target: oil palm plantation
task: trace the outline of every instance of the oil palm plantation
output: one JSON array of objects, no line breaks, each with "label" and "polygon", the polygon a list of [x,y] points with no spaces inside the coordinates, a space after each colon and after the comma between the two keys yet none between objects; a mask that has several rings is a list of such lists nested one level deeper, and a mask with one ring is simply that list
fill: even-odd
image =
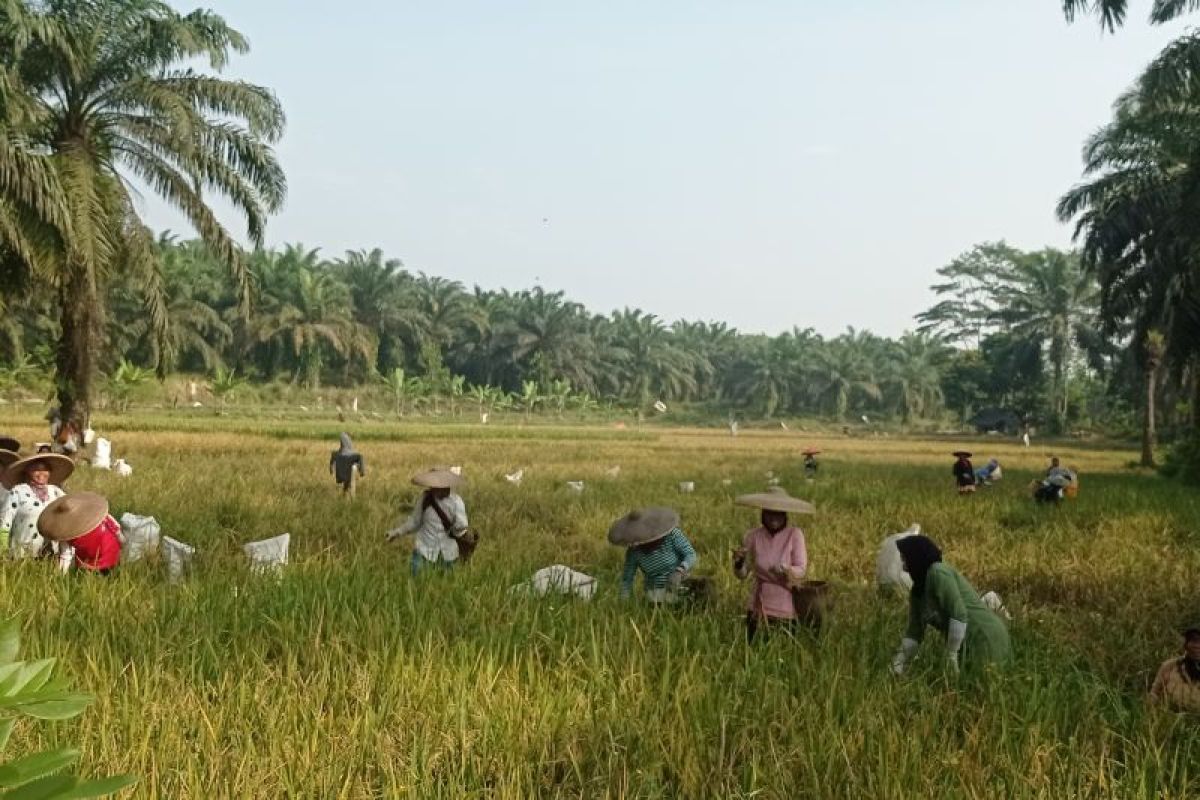
[{"label": "oil palm plantation", "polygon": [[1056,425],[1061,430],[1066,421],[1068,408],[1068,375],[1080,341],[1091,338],[1096,324],[1095,307],[1098,292],[1094,278],[1081,269],[1078,255],[1052,249],[1047,249],[1022,257],[997,291],[998,306],[994,316],[1018,339],[1040,342],[1051,370],[1050,407]]},{"label": "oil palm plantation", "polygon": [[[282,133],[285,118],[277,99],[265,88],[219,77],[231,54],[248,50],[244,37],[208,10],[182,14],[155,0],[51,0],[38,4],[5,0],[0,18],[0,42],[19,41],[20,47],[0,48],[4,136],[0,154],[1,192],[10,200],[0,219],[17,219],[20,235],[0,234],[9,250],[15,250],[32,279],[54,286],[61,315],[61,334],[57,351],[57,391],[66,416],[83,422],[88,414],[97,359],[103,343],[105,286],[121,274],[144,293],[146,318],[160,339],[168,334],[168,308],[154,238],[138,216],[135,184],[141,184],[182,213],[240,288],[243,309],[249,309],[250,286],[241,252],[209,206],[209,195],[222,196],[245,218],[249,240],[261,244],[268,214],[282,206],[286,182],[270,146]],[[29,210],[40,213],[54,233],[45,237],[38,226],[24,224]],[[13,169],[39,165],[17,178],[14,214]],[[195,69],[198,62],[206,62],[208,71]]]}]

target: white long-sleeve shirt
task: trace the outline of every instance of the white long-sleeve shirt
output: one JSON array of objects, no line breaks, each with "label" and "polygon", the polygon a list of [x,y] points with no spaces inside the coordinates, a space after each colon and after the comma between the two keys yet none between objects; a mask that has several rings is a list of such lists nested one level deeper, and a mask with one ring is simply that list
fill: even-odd
[{"label": "white long-sleeve shirt", "polygon": [[[442,560],[448,562],[456,561],[459,556],[459,548],[457,543],[446,531],[439,516],[433,508],[423,508],[423,501],[419,500],[411,515],[397,528],[389,532],[389,538],[415,533],[415,551],[428,561]],[[459,532],[469,527],[465,505],[461,497],[452,493],[447,498],[436,501],[451,520],[454,531]]]}]

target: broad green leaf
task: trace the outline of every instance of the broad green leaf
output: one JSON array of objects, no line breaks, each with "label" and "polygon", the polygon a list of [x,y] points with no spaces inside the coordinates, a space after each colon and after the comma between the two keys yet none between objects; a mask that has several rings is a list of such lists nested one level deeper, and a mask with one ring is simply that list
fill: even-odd
[{"label": "broad green leaf", "polygon": [[63,720],[72,718],[79,715],[94,700],[91,695],[80,693],[70,693],[43,700],[37,700],[16,706],[16,710],[35,719],[48,720]]},{"label": "broad green leaf", "polygon": [[18,656],[20,640],[20,627],[16,617],[0,623],[0,665],[14,662]]},{"label": "broad green leaf", "polygon": [[5,664],[0,664],[0,695],[4,692],[3,686],[15,675],[19,672],[24,665],[24,662],[10,662]]},{"label": "broad green leaf", "polygon": [[7,792],[2,796],[3,800],[60,800],[74,796],[69,793],[77,786],[79,781],[76,777],[69,775],[44,777]]},{"label": "broad green leaf", "polygon": [[17,720],[14,718],[7,718],[0,721],[0,753],[4,750]]},{"label": "broad green leaf", "polygon": [[110,795],[137,782],[137,777],[128,775],[122,775],[82,782],[65,794],[61,795],[62,800],[81,800],[85,798],[96,798]]},{"label": "broad green leaf", "polygon": [[0,682],[0,696],[11,698],[23,691],[27,690],[33,692],[42,688],[52,675],[55,659],[42,659],[34,662],[22,662],[19,669],[2,682]]},{"label": "broad green leaf", "polygon": [[79,758],[79,751],[72,748],[63,748],[35,754],[0,765],[0,787],[14,787],[50,775],[66,767]]}]

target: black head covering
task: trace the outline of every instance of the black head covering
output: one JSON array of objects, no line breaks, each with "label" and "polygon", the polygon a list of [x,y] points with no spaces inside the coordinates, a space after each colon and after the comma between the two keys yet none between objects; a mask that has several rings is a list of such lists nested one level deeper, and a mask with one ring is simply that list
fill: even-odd
[{"label": "black head covering", "polygon": [[900,552],[904,563],[905,569],[913,579],[913,591],[923,590],[926,576],[929,569],[932,565],[942,561],[942,554],[939,548],[929,537],[922,535],[904,536],[896,541],[896,547]]}]

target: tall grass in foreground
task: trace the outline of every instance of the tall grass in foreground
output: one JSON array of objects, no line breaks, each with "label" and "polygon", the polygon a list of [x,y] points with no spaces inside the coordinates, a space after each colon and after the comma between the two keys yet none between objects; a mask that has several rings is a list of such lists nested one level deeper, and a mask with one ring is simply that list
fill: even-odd
[{"label": "tall grass in foreground", "polygon": [[[130,481],[82,471],[74,486],[103,490],[119,510],[155,514],[168,534],[198,545],[203,559],[187,584],[166,587],[159,564],[132,565],[113,580],[57,579],[32,564],[0,568],[4,612],[23,615],[29,654],[59,654],[74,684],[99,695],[89,715],[70,726],[26,734],[29,749],[79,742],[85,761],[140,775],[137,797],[220,797],[1188,797],[1200,793],[1200,728],[1190,719],[1145,712],[1140,699],[1154,667],[1176,647],[1175,628],[1196,614],[1200,509],[1192,492],[1122,469],[1128,453],[1096,450],[1066,453],[1084,471],[1081,500],[1058,509],[1034,508],[1023,489],[1044,454],[994,446],[1006,466],[1007,483],[968,499],[953,495],[944,443],[831,440],[820,481],[803,483],[796,438],[667,432],[632,440],[616,435],[450,439],[397,427],[396,440],[364,443],[369,472],[355,504],[339,502],[325,468],[331,440],[224,433],[121,433],[117,449],[136,466]],[[1015,664],[982,683],[946,680],[932,638],[912,675],[895,681],[885,667],[903,626],[903,599],[879,597],[870,583],[879,538],[918,520],[981,590],[1001,590],[1014,613]],[[777,638],[748,649],[739,624],[745,589],[726,572],[727,554],[754,516],[728,502],[737,492],[761,488],[768,469],[821,510],[804,524],[815,574],[837,585],[837,617],[822,637]],[[631,506],[673,502],[722,594],[710,613],[658,612],[614,597],[621,554],[603,542],[608,523]],[[431,463],[462,463],[472,483],[464,495],[485,540],[475,563],[456,575],[408,578],[406,547],[384,545],[382,535],[413,497],[406,476]],[[507,587],[551,563],[565,563],[601,578],[603,592],[593,603],[515,598]],[[293,533],[293,561],[281,581],[255,579],[238,560],[238,544],[284,531]],[[526,484],[514,489],[500,476],[526,467]],[[561,484],[581,478],[589,487],[574,497]],[[697,494],[678,495],[679,480],[696,480]],[[603,471],[619,463],[622,477],[609,481]]]}]

